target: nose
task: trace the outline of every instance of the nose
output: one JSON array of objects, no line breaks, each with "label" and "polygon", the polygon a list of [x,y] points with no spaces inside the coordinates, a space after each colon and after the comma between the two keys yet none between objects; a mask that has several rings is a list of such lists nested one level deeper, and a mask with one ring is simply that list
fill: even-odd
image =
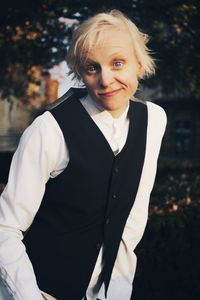
[{"label": "nose", "polygon": [[100,73],[99,74],[99,83],[101,87],[105,88],[109,86],[109,85],[113,83],[114,79],[114,77],[112,71],[107,69],[102,69]]}]

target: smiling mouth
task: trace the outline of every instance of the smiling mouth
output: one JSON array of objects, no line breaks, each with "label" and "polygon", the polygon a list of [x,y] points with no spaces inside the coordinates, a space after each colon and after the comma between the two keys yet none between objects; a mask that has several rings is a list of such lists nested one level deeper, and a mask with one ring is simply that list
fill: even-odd
[{"label": "smiling mouth", "polygon": [[101,92],[99,94],[98,92],[99,96],[108,97],[112,96],[116,94],[120,91],[121,91],[121,87],[120,89],[112,90],[113,91]]}]

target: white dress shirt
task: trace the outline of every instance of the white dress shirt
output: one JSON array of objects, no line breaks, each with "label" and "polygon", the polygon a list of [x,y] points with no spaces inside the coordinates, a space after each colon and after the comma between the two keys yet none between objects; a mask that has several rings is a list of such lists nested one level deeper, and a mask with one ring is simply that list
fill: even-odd
[{"label": "white dress shirt", "polygon": [[[55,177],[61,173],[67,166],[70,159],[68,149],[64,139],[63,134],[58,124],[50,112],[46,112],[35,119],[33,123],[27,128],[21,138],[17,149],[13,157],[9,175],[8,183],[3,192],[0,199],[0,273],[1,283],[5,288],[2,294],[7,291],[11,299],[18,300],[43,300],[41,292],[37,284],[34,272],[30,261],[26,253],[25,247],[22,241],[23,237],[22,233],[28,229],[32,222],[40,206],[45,190],[45,185],[50,177]],[[166,115],[162,108],[150,102],[147,101],[148,119],[146,153],[140,181],[135,201],[126,223],[119,248],[112,274],[107,296],[107,300],[129,300],[132,292],[132,282],[134,277],[136,266],[136,257],[133,251],[138,243],[141,239],[147,222],[149,199],[155,178],[157,163],[162,137],[165,130],[166,122]],[[129,126],[128,111],[128,106],[120,118],[113,118],[109,112],[102,110],[88,97],[81,99],[81,103],[102,132],[109,144],[115,154],[121,151],[126,141]],[[96,282],[101,271],[102,253],[101,249],[88,287],[87,292],[87,300],[94,300],[98,299],[105,300],[104,289],[104,283],[97,289]],[[0,299],[4,300],[2,295],[0,290]],[[5,300],[10,299],[6,296]]]}]

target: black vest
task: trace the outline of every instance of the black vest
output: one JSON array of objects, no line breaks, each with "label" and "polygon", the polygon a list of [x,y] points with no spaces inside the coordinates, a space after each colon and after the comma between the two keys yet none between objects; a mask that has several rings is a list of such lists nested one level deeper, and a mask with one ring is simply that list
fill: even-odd
[{"label": "black vest", "polygon": [[116,157],[102,133],[85,110],[79,100],[86,90],[73,91],[65,102],[66,96],[61,99],[60,104],[53,108],[51,112],[62,130],[69,152],[70,160],[66,169],[57,177],[48,181],[45,194],[40,207],[33,222],[24,239],[28,254],[32,262],[40,290],[45,291],[60,300],[81,300],[85,295],[102,243],[104,246],[104,265],[102,276],[107,291],[111,275],[126,221],[134,202],[140,180],[144,159],[146,144],[147,120],[147,106],[139,102],[130,101],[129,115],[130,121],[128,136],[126,143],[121,152]]}]

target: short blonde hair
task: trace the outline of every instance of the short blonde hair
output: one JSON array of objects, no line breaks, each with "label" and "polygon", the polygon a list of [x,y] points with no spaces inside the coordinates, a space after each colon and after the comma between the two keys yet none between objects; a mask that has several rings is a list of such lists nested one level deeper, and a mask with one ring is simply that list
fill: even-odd
[{"label": "short blonde hair", "polygon": [[107,13],[100,13],[92,17],[85,21],[74,31],[69,49],[66,58],[69,69],[70,69],[69,74],[74,74],[74,78],[81,79],[81,70],[84,64],[87,59],[89,52],[95,44],[101,43],[103,38],[103,34],[108,27],[117,28],[124,28],[128,31],[133,42],[133,47],[135,51],[136,56],[141,66],[142,71],[139,78],[144,78],[145,76],[149,76],[155,73],[155,64],[153,59],[151,56],[149,48],[146,45],[149,39],[147,35],[141,32],[134,23],[118,10],[112,10]]}]

